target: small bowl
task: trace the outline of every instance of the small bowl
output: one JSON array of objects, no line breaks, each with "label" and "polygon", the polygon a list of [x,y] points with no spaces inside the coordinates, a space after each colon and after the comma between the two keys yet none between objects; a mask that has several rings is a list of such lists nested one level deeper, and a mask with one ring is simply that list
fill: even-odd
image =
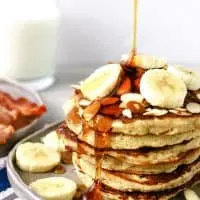
[{"label": "small bowl", "polygon": [[[43,104],[43,103],[39,95],[35,92],[29,89],[14,81],[7,78],[2,78],[1,76],[0,81],[0,90],[9,94],[14,98],[24,97],[33,102],[39,105]],[[34,127],[39,120],[39,118],[36,118],[36,119],[26,126],[20,129],[18,129],[8,141],[7,143],[2,145],[0,143],[0,157],[2,157],[6,156],[13,146],[20,140],[31,133],[32,128]]]}]

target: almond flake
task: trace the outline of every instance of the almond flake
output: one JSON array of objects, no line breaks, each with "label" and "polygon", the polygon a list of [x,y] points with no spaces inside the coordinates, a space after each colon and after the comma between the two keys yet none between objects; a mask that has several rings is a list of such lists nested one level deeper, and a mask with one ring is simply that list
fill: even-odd
[{"label": "almond flake", "polygon": [[160,116],[165,115],[169,112],[167,110],[161,109],[148,109],[148,111],[142,114],[145,116]]},{"label": "almond flake", "polygon": [[200,93],[199,93],[195,95],[197,96],[196,97],[200,100]]},{"label": "almond flake", "polygon": [[83,107],[86,107],[90,105],[91,103],[92,102],[86,99],[82,99],[79,101],[79,105]]},{"label": "almond flake", "polygon": [[189,112],[194,113],[200,113],[200,104],[195,102],[191,102],[187,104],[186,107]]},{"label": "almond flake", "polygon": [[131,91],[131,81],[129,77],[128,76],[126,77],[125,78],[122,82],[120,86],[117,91],[117,95],[121,95],[127,93]]},{"label": "almond flake", "polygon": [[123,103],[120,103],[119,107],[122,108],[127,108],[127,106],[125,102],[121,102]]},{"label": "almond flake", "polygon": [[121,101],[127,103],[130,101],[139,102],[137,103],[142,103],[144,99],[144,98],[141,94],[135,93],[125,93],[127,94],[123,94],[121,97]]},{"label": "almond flake", "polygon": [[86,108],[83,112],[83,115],[86,120],[89,121],[94,117],[95,117],[95,116],[98,112],[100,108],[101,104],[99,103],[101,102],[95,101],[87,107]]},{"label": "almond flake", "polygon": [[100,101],[101,105],[106,106],[106,105],[110,105],[118,103],[120,101],[119,97],[104,97],[106,98],[102,98]]},{"label": "almond flake", "polygon": [[137,114],[139,114],[144,113],[145,109],[144,105],[140,103],[133,101],[131,101],[127,103],[127,108],[129,108],[130,109],[132,113]]},{"label": "almond flake", "polygon": [[180,116],[190,116],[191,114],[191,113],[184,111],[173,110],[169,110],[169,112]]},{"label": "almond flake", "polygon": [[123,116],[124,116],[131,119],[132,117],[132,113],[130,109],[124,109],[122,112]]},{"label": "almond flake", "polygon": [[175,108],[175,110],[185,112],[188,110],[185,108]]},{"label": "almond flake", "polygon": [[107,106],[101,108],[103,109],[100,109],[100,113],[106,115],[115,117],[119,117],[120,116],[122,112],[122,108],[120,108],[118,104],[113,104],[115,105],[111,105]]}]

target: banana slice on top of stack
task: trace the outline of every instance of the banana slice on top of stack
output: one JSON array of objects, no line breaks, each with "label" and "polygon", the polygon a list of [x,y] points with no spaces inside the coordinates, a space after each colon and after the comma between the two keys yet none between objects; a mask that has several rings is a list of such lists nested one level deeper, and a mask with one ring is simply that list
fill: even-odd
[{"label": "banana slice on top of stack", "polygon": [[[165,59],[156,57],[157,56],[136,55],[133,60],[131,64],[129,61],[129,66],[136,66],[144,69],[144,73],[141,78],[140,83],[139,90],[144,99],[152,106],[157,106],[161,108],[171,109],[183,107],[185,98],[187,94],[187,90],[198,90],[200,87],[200,76],[196,73],[185,68],[185,67],[177,65],[168,65]],[[100,98],[105,97],[111,94],[118,86],[120,82],[123,77],[123,72],[122,67],[118,64],[108,64],[98,69],[84,81],[80,84],[80,89],[85,98],[91,101]],[[128,56],[124,56],[123,58],[128,60]]]}]

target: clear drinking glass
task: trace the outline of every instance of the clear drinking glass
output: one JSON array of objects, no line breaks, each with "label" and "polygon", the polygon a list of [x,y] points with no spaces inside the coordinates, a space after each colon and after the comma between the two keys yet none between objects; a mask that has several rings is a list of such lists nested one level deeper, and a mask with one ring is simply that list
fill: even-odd
[{"label": "clear drinking glass", "polygon": [[0,24],[1,29],[0,34],[0,75],[10,77],[18,80],[36,90],[45,89],[54,83],[54,75],[56,63],[55,57],[56,57],[57,36],[59,24],[59,12],[54,1],[55,0],[4,0],[0,2]]}]

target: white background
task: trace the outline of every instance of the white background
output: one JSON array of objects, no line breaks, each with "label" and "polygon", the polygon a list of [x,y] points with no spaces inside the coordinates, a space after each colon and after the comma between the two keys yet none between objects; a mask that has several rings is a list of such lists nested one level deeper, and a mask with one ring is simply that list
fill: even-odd
[{"label": "white background", "polygon": [[[56,0],[61,13],[61,21],[58,54],[58,63],[68,67],[70,63],[82,67],[95,67],[108,61],[119,59],[121,54],[128,52],[131,47],[132,21],[132,0]],[[167,57],[169,61],[194,66],[197,68],[200,63],[200,21],[200,0],[140,0],[139,25],[138,52],[147,53],[159,55]]]}]

